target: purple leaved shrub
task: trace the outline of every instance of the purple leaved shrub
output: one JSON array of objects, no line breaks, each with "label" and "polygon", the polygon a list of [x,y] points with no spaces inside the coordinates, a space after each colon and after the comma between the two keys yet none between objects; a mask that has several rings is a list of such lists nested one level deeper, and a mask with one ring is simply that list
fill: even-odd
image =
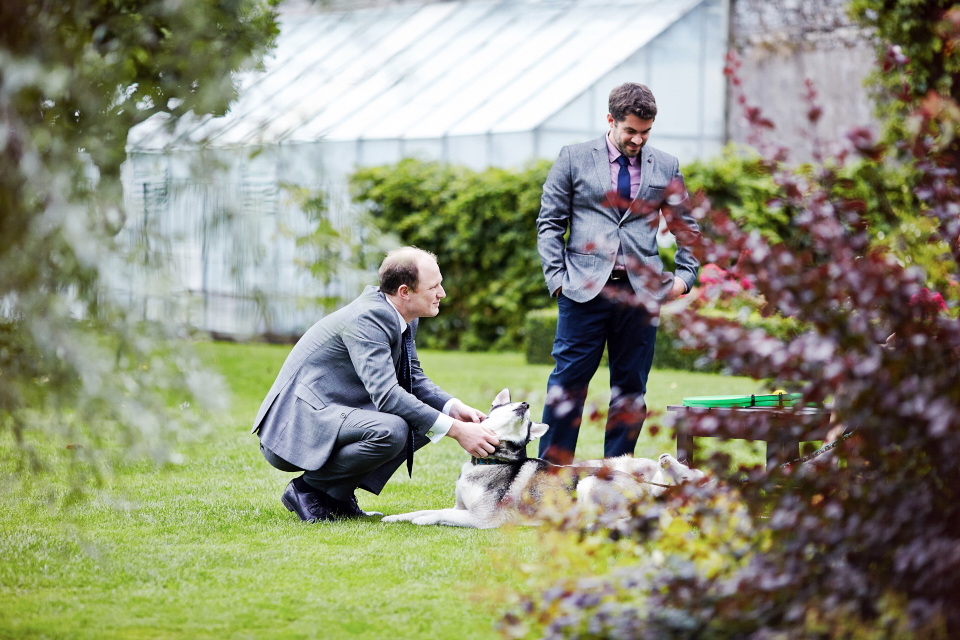
[{"label": "purple leaved shrub", "polygon": [[[767,413],[734,414],[712,411],[684,417],[692,434],[748,438],[829,428],[835,437],[850,433],[836,448],[810,462],[730,470],[729,456],[715,454],[709,461],[710,481],[682,485],[633,506],[630,518],[588,524],[561,520],[545,539],[552,548],[537,584],[498,623],[505,637],[588,638],[960,638],[960,347],[955,291],[931,291],[922,269],[899,261],[872,243],[870,201],[840,197],[835,185],[846,162],[902,162],[913,169],[916,198],[953,254],[942,256],[955,272],[960,258],[960,192],[951,146],[959,120],[956,102],[947,96],[890,95],[887,99],[911,101],[905,137],[891,142],[858,128],[842,144],[818,145],[815,164],[802,174],[789,167],[790,151],[768,140],[774,124],[756,107],[740,101],[780,196],[769,205],[787,213],[793,232],[774,245],[757,232],[746,232],[704,198],[667,197],[674,207],[689,204],[708,231],[699,237],[664,208],[668,224],[679,239],[693,242],[702,264],[733,265],[722,278],[702,279],[703,288],[728,286],[729,279],[748,284],[764,316],[786,316],[803,328],[788,341],[724,317],[704,315],[692,301],[672,316],[684,345],[722,363],[729,372],[772,381],[777,387],[803,392],[803,405],[832,403],[833,415],[795,416],[784,424]],[[886,73],[899,74],[906,61],[894,51],[883,58]],[[806,86],[811,129],[821,115],[812,84]],[[559,558],[587,558],[578,570],[574,561],[559,562]],[[640,206],[635,215],[652,215]]]}]

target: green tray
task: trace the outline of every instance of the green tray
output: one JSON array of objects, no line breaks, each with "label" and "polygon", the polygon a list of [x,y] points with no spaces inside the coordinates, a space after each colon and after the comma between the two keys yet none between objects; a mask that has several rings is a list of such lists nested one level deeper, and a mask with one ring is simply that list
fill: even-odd
[{"label": "green tray", "polygon": [[681,406],[690,407],[701,407],[730,408],[755,406],[760,407],[768,407],[791,406],[801,400],[803,394],[797,393],[786,393],[782,394],[749,395],[705,396],[684,398]]}]

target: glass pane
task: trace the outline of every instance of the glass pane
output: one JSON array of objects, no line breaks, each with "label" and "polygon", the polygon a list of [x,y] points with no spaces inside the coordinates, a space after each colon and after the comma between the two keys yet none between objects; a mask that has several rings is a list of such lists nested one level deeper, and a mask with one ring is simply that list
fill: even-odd
[{"label": "glass pane", "polygon": [[[376,99],[357,106],[353,113],[326,132],[325,138],[348,139],[370,135],[394,137],[406,129],[424,113],[424,93],[446,73],[454,67],[478,45],[499,29],[510,14],[489,3],[460,3],[452,6],[457,8],[446,19],[424,34],[407,50],[398,55],[396,59],[377,72],[389,77],[390,85]],[[297,139],[315,139],[319,132],[313,123],[309,123],[291,136]]]},{"label": "glass pane", "polygon": [[429,107],[420,112],[415,124],[404,132],[405,137],[426,137],[442,135],[463,117],[488,100],[497,92],[504,82],[503,73],[512,78],[516,71],[509,68],[509,61],[515,59],[513,52],[526,46],[540,34],[548,30],[547,25],[558,15],[558,11],[541,6],[536,12],[520,12],[512,6],[505,9],[511,11],[512,19],[478,46],[454,68],[437,81],[422,97],[422,104]]}]

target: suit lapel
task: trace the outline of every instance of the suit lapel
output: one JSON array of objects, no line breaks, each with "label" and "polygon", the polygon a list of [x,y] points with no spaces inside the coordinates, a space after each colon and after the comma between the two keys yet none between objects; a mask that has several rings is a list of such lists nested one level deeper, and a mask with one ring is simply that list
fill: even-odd
[{"label": "suit lapel", "polygon": [[395,326],[397,330],[396,334],[392,336],[391,345],[391,354],[395,367],[399,366],[402,344],[402,333],[405,327],[398,316],[397,311],[387,299],[384,293],[374,287],[375,295],[380,304],[384,305],[390,311],[391,315],[396,321]]},{"label": "suit lapel", "polygon": [[[609,154],[606,144],[606,133],[604,136],[595,141],[593,153],[593,157],[597,173],[597,180],[596,185],[599,195],[600,202],[604,199],[607,192],[612,190]],[[614,208],[604,207],[615,219],[618,215],[618,211]]]},{"label": "suit lapel", "polygon": [[[639,161],[641,173],[641,181],[634,202],[641,199],[647,189],[654,166],[650,148],[645,145],[641,150]],[[624,222],[631,214],[630,209],[621,217],[620,222]]]},{"label": "suit lapel", "polygon": [[605,194],[611,190],[610,179],[610,170],[609,155],[606,147],[605,136],[595,141],[593,153],[593,157],[597,173],[597,186],[600,193]]}]

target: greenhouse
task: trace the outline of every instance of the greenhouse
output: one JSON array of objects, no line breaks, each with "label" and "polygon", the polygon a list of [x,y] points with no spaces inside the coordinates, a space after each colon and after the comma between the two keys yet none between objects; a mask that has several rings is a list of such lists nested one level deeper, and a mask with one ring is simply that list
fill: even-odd
[{"label": "greenhouse", "polygon": [[[409,156],[472,167],[518,167],[535,158],[554,159],[562,146],[600,136],[605,130],[609,89],[627,80],[648,84],[657,98],[659,112],[650,144],[688,161],[715,154],[724,142],[725,88],[723,65],[727,32],[727,5],[721,0],[468,0],[387,6],[350,11],[323,11],[305,3],[284,9],[277,46],[260,72],[248,72],[241,80],[239,98],[226,116],[168,122],[158,115],[130,131],[125,178],[129,239],[159,233],[171,266],[170,288],[181,303],[175,311],[197,329],[232,335],[301,333],[323,313],[317,299],[351,298],[370,276],[345,270],[325,284],[308,273],[296,241],[316,224],[303,210],[303,194],[324,194],[330,223],[337,229],[349,229],[359,210],[349,199],[346,179],[356,167],[392,163]],[[116,285],[121,294],[150,303],[134,281]]]}]

